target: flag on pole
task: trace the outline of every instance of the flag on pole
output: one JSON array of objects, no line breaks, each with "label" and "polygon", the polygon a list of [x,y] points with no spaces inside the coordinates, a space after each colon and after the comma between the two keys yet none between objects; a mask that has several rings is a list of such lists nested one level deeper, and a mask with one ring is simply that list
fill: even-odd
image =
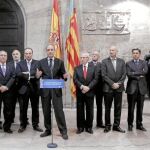
[{"label": "flag on pole", "polygon": [[61,58],[62,54],[61,53],[61,48],[60,33],[60,29],[59,14],[59,9],[58,0],[53,0],[53,7],[52,11],[51,24],[51,31],[49,39],[49,43],[51,43],[55,45],[55,57],[60,58]]},{"label": "flag on pole", "polygon": [[69,23],[68,33],[66,41],[67,60],[67,67],[68,71],[70,74],[70,88],[72,97],[75,98],[76,96],[76,89],[74,84],[73,81],[74,68],[80,64],[79,57],[79,44],[78,29],[76,13],[76,7],[75,9],[73,0],[70,0],[70,15],[69,19],[70,25]]}]

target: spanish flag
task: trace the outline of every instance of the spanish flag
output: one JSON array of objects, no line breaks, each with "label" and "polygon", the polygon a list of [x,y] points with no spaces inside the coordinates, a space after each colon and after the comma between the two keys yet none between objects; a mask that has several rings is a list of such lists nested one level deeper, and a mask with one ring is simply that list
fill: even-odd
[{"label": "spanish flag", "polygon": [[53,0],[53,7],[52,11],[51,24],[51,31],[49,39],[49,43],[51,43],[55,45],[55,57],[60,58],[62,57],[61,51],[61,47],[60,34],[60,29],[59,14],[59,9],[58,0]]},{"label": "spanish flag", "polygon": [[70,88],[72,97],[75,98],[76,96],[76,89],[74,84],[73,81],[74,68],[80,64],[79,55],[79,44],[78,29],[76,13],[76,7],[75,9],[73,0],[70,0],[70,13],[69,22],[70,20],[69,26],[68,33],[66,41],[67,60],[67,67],[68,71],[70,74]]}]

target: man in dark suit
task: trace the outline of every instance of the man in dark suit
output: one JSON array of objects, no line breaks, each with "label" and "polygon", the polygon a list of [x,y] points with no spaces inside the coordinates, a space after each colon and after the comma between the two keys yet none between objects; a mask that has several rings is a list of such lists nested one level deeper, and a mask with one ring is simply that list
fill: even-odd
[{"label": "man in dark suit", "polygon": [[96,85],[95,90],[94,88],[95,92],[96,103],[97,109],[97,115],[96,119],[97,127],[99,128],[103,128],[105,127],[103,123],[103,88],[102,90],[103,85],[101,73],[101,62],[99,62],[99,59],[100,55],[98,51],[93,51],[92,57],[92,61],[91,61],[94,65],[95,66],[97,67],[98,71],[98,83]]},{"label": "man in dark suit", "polygon": [[[14,132],[10,129],[11,125],[11,110],[12,106],[11,95],[11,88],[15,80],[15,75],[13,69],[6,63],[7,59],[7,52],[3,50],[1,50],[0,53],[0,104],[2,104],[3,101],[4,109],[3,107],[4,111],[3,109],[4,117],[4,121],[5,119],[3,126],[4,132],[10,133]],[[1,112],[1,109],[0,110]],[[0,107],[1,108],[1,106]]]},{"label": "man in dark suit", "polygon": [[[46,129],[45,132],[40,135],[41,137],[45,137],[49,135],[51,135],[51,127],[52,129],[51,122],[51,101],[52,101],[54,109],[56,119],[58,127],[63,139],[67,140],[68,139],[67,130],[64,112],[63,109],[62,94],[62,90],[60,89],[41,89],[41,95],[42,105],[44,117],[44,124]],[[67,75],[65,70],[64,63],[63,61],[59,59],[54,57],[55,50],[54,45],[50,44],[47,48],[47,57],[39,61],[39,70],[37,70],[37,77],[40,78],[40,77],[43,79],[62,79],[67,80]]]},{"label": "man in dark suit", "polygon": [[[16,104],[19,99],[18,88],[18,80],[19,79],[15,78],[15,81],[13,85],[12,92],[13,93],[12,96],[12,123],[14,123],[15,113]],[[20,62],[21,58],[21,54],[19,50],[15,49],[14,49],[12,53],[12,55],[13,61],[9,62],[9,64],[14,71],[15,74],[16,71],[16,67],[18,62]]]},{"label": "man in dark suit", "polygon": [[138,49],[132,49],[132,55],[133,59],[130,61],[126,63],[127,74],[128,78],[127,86],[126,90],[128,102],[128,130],[131,131],[132,131],[134,118],[134,112],[135,104],[137,104],[136,115],[136,128],[143,131],[146,131],[146,129],[144,128],[142,123],[143,119],[142,117],[143,113],[144,100],[144,96],[147,92],[146,80],[145,76],[148,70],[148,69],[147,65],[145,61],[140,59],[141,51],[141,50],[137,48]]},{"label": "man in dark suit", "polygon": [[[85,128],[85,131],[91,134],[93,134],[92,125],[93,127],[93,122],[94,104],[94,88],[96,85],[98,80],[98,76],[96,68],[93,63],[89,62],[89,54],[88,52],[85,52],[81,53],[81,65],[77,66],[74,71],[74,77],[73,75],[74,83],[76,86],[77,105],[77,132],[75,133],[79,134],[83,132]],[[86,116],[85,114],[86,112]]]},{"label": "man in dark suit", "polygon": [[148,93],[147,93],[150,99],[150,52],[149,50],[149,54],[145,55],[144,58],[144,59],[147,63],[148,67],[148,71],[146,75],[146,80]]},{"label": "man in dark suit", "polygon": [[19,95],[19,100],[21,104],[22,110],[20,116],[21,117],[20,121],[21,121],[19,130],[18,131],[19,133],[23,132],[26,128],[27,124],[27,112],[29,100],[30,99],[32,110],[32,125],[34,130],[41,132],[43,131],[39,126],[39,89],[38,84],[39,80],[36,77],[36,73],[38,65],[38,61],[33,59],[32,57],[33,55],[33,50],[30,48],[26,48],[24,52],[24,54],[25,60],[20,61],[17,65],[16,72],[16,74],[18,78],[18,82],[19,90],[18,89]]},{"label": "man in dark suit", "polygon": [[105,106],[105,127],[104,132],[106,133],[110,131],[111,129],[111,121],[110,117],[112,102],[114,99],[114,117],[113,130],[116,131],[124,133],[126,132],[122,129],[120,127],[121,110],[122,106],[122,93],[124,90],[124,82],[126,75],[126,69],[125,62],[124,60],[117,57],[117,49],[115,46],[111,46],[109,51],[110,55],[110,56],[102,61],[102,75],[104,84],[103,85],[104,98]]}]

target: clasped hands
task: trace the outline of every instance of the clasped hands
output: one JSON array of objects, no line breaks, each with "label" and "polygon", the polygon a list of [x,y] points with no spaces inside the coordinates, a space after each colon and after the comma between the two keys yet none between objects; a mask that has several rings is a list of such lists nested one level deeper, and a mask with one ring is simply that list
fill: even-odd
[{"label": "clasped hands", "polygon": [[118,89],[120,87],[120,83],[113,83],[112,88],[113,89]]},{"label": "clasped hands", "polygon": [[1,85],[0,88],[0,92],[3,93],[8,90],[8,87],[7,86]]},{"label": "clasped hands", "polygon": [[88,86],[83,85],[82,84],[80,88],[83,94],[87,93],[90,89]]}]

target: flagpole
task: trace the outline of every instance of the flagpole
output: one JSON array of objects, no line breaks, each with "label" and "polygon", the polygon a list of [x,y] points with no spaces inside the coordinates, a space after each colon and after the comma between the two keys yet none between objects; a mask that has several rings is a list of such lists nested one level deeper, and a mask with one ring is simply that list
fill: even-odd
[{"label": "flagpole", "polygon": [[[55,31],[54,22],[55,21],[57,21],[53,19],[57,19],[53,17],[55,16],[56,17],[54,14],[56,13],[57,15],[58,8],[57,10],[58,6],[58,1],[57,0],[53,0],[52,14],[51,25],[51,31],[52,33],[57,35],[58,36],[59,36],[59,32],[58,35],[54,32],[58,32],[59,31],[59,21],[58,24],[58,30],[57,28],[58,31]],[[57,144],[55,143],[53,143],[53,112],[54,114],[53,105],[53,87],[51,90],[51,133],[52,131],[51,143],[47,144],[47,147],[50,148],[56,148],[57,146]],[[51,67],[51,74],[53,80],[53,72]],[[52,34],[52,38],[53,40],[53,36]]]},{"label": "flagpole", "polygon": [[[57,144],[55,143],[53,143],[53,118],[54,114],[53,105],[53,93],[54,95],[53,91],[54,92],[52,87],[51,92],[51,134],[52,132],[51,136],[52,135],[51,139],[51,143],[47,144],[47,147],[50,148],[56,148],[57,146]],[[50,68],[51,72],[52,80],[53,78],[53,69],[51,66],[51,70]]]}]

